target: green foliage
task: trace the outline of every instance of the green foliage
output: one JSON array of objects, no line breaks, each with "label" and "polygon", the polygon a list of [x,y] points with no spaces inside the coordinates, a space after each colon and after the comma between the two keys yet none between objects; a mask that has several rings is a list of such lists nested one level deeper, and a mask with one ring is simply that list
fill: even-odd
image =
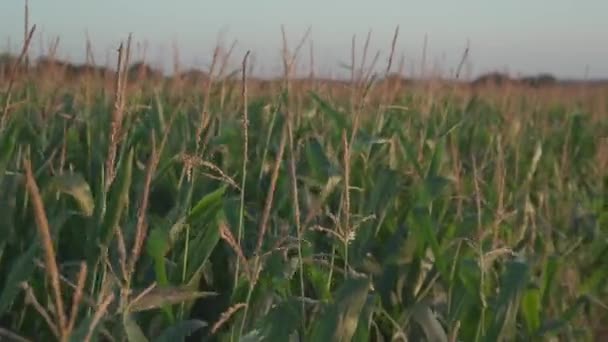
[{"label": "green foliage", "polygon": [[[166,341],[199,340],[212,335],[222,341],[357,341],[406,339],[414,341],[533,341],[556,337],[562,340],[588,340],[608,315],[607,176],[600,137],[608,131],[608,120],[582,106],[537,104],[534,96],[512,94],[506,107],[489,97],[462,98],[450,91],[428,94],[407,90],[389,104],[374,105],[384,97],[376,96],[359,105],[359,97],[337,96],[330,91],[282,89],[272,96],[250,96],[247,164],[243,171],[244,133],[237,84],[224,83],[225,89],[216,84],[207,100],[197,92],[166,82],[152,92],[147,86],[131,89],[113,164],[107,162],[114,97],[92,83],[82,88],[65,85],[50,91],[37,84],[16,87],[12,95],[15,107],[0,136],[0,326],[35,340],[55,340],[53,330],[25,296],[21,285],[26,282],[43,308],[54,308],[54,290],[47,273],[30,196],[24,182],[22,160],[30,158],[39,185],[61,275],[62,299],[70,309],[81,261],[86,261],[87,273],[70,341],[82,341],[90,331],[95,341],[110,335],[118,341]],[[288,143],[274,183],[274,168],[289,122],[294,142]],[[129,275],[138,228],[146,234]],[[93,320],[101,302],[113,298],[97,321]],[[43,111],[54,102],[61,104],[62,115]],[[147,185],[150,160],[159,158]],[[209,108],[201,125],[201,111],[206,100]],[[345,132],[350,160],[345,165]],[[268,214],[267,226],[259,227]]]},{"label": "green foliage", "polygon": [[345,281],[342,286],[338,289],[332,302],[325,306],[323,313],[319,316],[312,333],[311,339],[315,341],[350,341],[357,329],[359,324],[369,324],[366,321],[360,322],[360,315],[366,300],[369,289],[370,283],[369,279],[363,277],[359,278],[350,278]]},{"label": "green foliage", "polygon": [[27,280],[33,275],[35,265],[33,261],[34,257],[38,251],[38,243],[32,243],[30,247],[20,256],[15,261],[11,266],[6,278],[4,287],[0,295],[0,316],[6,313],[10,308],[20,290],[20,283]]},{"label": "green foliage", "polygon": [[152,340],[154,342],[171,342],[182,341],[186,338],[191,335],[198,330],[208,325],[204,322],[199,320],[185,320],[176,323],[173,325],[167,328],[157,337]]},{"label": "green foliage", "polygon": [[49,190],[54,190],[71,195],[76,201],[83,215],[88,216],[93,215],[94,207],[94,202],[89,184],[86,181],[81,174],[63,174],[53,177],[50,181]]}]

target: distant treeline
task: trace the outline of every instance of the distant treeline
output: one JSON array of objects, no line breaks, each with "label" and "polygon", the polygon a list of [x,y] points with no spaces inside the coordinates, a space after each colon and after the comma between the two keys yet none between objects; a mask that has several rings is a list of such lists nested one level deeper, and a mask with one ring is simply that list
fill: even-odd
[{"label": "distant treeline", "polygon": [[518,84],[522,84],[534,87],[550,86],[559,83],[559,80],[554,76],[546,73],[533,76],[528,76],[517,78],[510,77],[508,74],[496,72],[492,72],[482,75],[476,79],[471,83],[475,86],[482,86],[493,85],[498,86]]},{"label": "distant treeline", "polygon": [[[87,76],[92,76],[108,78],[113,78],[116,74],[115,70],[106,67],[87,64],[76,64],[49,57],[40,57],[28,66],[28,73],[36,75],[59,75],[68,79],[76,79]],[[555,85],[582,84],[582,83],[608,85],[608,80],[561,80],[550,74],[544,73],[532,76],[512,77],[505,73],[491,72],[482,75],[471,81],[470,85],[474,87],[487,86],[495,86],[499,87],[511,85],[521,85],[533,87],[543,87]],[[181,72],[177,75],[164,76],[162,72],[143,62],[139,61],[130,64],[127,70],[127,76],[130,81],[153,80],[173,80],[178,79],[184,82],[198,83],[209,80],[209,74],[199,69],[191,69]],[[0,79],[6,78],[17,61],[17,57],[9,54],[0,54]],[[397,74],[390,74],[385,81],[395,84],[407,85],[418,82],[413,79],[409,79]],[[338,83],[345,86],[349,81],[322,79],[316,78],[316,82],[331,83]],[[249,80],[263,85],[266,80],[251,78]],[[22,71],[24,67],[23,63],[18,66],[18,71]]]},{"label": "distant treeline", "polygon": [[[76,79],[86,76],[109,77],[113,77],[117,74],[115,70],[102,66],[87,64],[76,64],[50,57],[40,57],[28,66],[28,72],[35,75],[54,74],[60,75],[68,79]],[[129,65],[127,69],[127,78],[132,81],[139,80],[148,80],[152,79],[159,80],[166,78],[161,71],[143,62],[138,61]],[[6,54],[0,54],[0,76],[9,74],[13,66],[15,66],[18,59],[14,56]],[[180,73],[179,77],[186,81],[198,81],[208,79],[208,74],[199,70],[193,69]],[[18,67],[19,73],[24,70],[25,65],[22,62]]]}]

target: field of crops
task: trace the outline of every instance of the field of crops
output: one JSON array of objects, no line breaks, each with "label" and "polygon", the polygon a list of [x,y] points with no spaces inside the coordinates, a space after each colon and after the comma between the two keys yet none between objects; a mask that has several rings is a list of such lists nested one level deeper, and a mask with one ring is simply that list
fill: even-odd
[{"label": "field of crops", "polygon": [[210,78],[199,82],[176,79],[139,79],[125,71],[126,53],[120,53],[117,74],[102,76],[83,71],[79,78],[65,77],[65,70],[26,73],[20,68],[10,68],[0,83],[0,340],[22,341],[212,341],[599,341],[608,323],[608,89],[597,86],[554,85],[545,87],[514,85],[473,87],[465,83],[388,81],[355,69],[351,82],[291,78],[292,59],[285,57],[286,77],[271,83],[247,78],[246,66],[231,75],[218,63],[210,69]]}]

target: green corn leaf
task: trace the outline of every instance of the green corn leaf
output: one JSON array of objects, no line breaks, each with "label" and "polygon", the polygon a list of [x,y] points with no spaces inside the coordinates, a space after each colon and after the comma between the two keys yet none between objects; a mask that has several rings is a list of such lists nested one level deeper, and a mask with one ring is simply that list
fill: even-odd
[{"label": "green corn leaf", "polygon": [[413,317],[416,322],[422,327],[427,338],[427,341],[432,342],[448,342],[447,334],[439,322],[437,318],[433,313],[429,307],[429,306],[423,303],[420,303],[415,306],[413,313]]},{"label": "green corn leaf", "polygon": [[0,183],[1,185],[7,168],[13,156],[13,154],[17,145],[17,140],[20,130],[17,126],[12,126],[3,132],[0,138]]},{"label": "green corn leaf", "polygon": [[543,281],[541,290],[542,300],[542,308],[545,308],[549,306],[549,302],[551,298],[551,291],[555,277],[557,273],[558,267],[558,259],[555,255],[548,258],[542,277]]},{"label": "green corn leaf", "polygon": [[160,286],[166,286],[169,282],[167,275],[164,256],[167,252],[169,247],[168,234],[162,227],[156,227],[151,230],[146,240],[146,249],[148,254],[152,259],[157,281]]},{"label": "green corn leaf", "polygon": [[35,268],[34,257],[38,250],[38,242],[33,242],[27,251],[16,260],[11,267],[7,277],[1,294],[0,295],[0,316],[6,313],[13,303],[14,299],[20,291],[20,283],[29,279],[32,275]]},{"label": "green corn leaf", "polygon": [[271,309],[265,317],[261,325],[262,325],[261,333],[264,337],[265,340],[274,341],[288,341],[290,337],[297,329],[300,325],[301,319],[301,303],[293,298],[284,302],[279,303]]},{"label": "green corn leaf", "polygon": [[[0,207],[0,217],[3,217],[0,221],[0,246],[6,246],[14,240],[20,230],[16,223],[18,222],[16,213],[18,212],[17,196],[21,187],[22,181],[23,180],[22,176],[11,176],[5,177],[0,181]],[[1,254],[2,248],[0,248],[0,263],[2,259]]]},{"label": "green corn leaf", "polygon": [[317,93],[313,92],[309,92],[312,99],[320,106],[322,111],[330,117],[332,121],[336,124],[335,130],[340,132],[348,127],[346,119],[347,116],[341,113],[328,103],[322,99]]},{"label": "green corn leaf", "polygon": [[325,183],[330,175],[331,169],[332,168],[331,163],[319,141],[315,138],[310,138],[307,142],[305,146],[305,151],[307,166],[311,176],[313,176],[316,181],[320,183]]},{"label": "green corn leaf", "polygon": [[370,341],[370,336],[372,321],[372,316],[374,312],[375,307],[377,303],[377,299],[376,296],[368,296],[368,297],[361,311],[357,328],[353,336],[352,341],[355,342],[365,342]]},{"label": "green corn leaf", "polygon": [[[93,315],[85,318],[78,321],[78,324],[75,329],[72,333],[70,337],[70,342],[79,342],[84,341],[89,332],[93,319]],[[103,323],[106,320],[102,317],[101,321],[92,329],[90,342],[94,342],[98,341],[98,336],[97,331],[98,333],[100,327]]]},{"label": "green corn leaf", "polygon": [[199,236],[192,244],[191,250],[188,258],[187,277],[194,277],[204,265],[212,253],[220,239],[219,225],[216,222],[208,226],[204,233]]},{"label": "green corn leaf", "polygon": [[363,309],[370,287],[370,280],[365,277],[355,277],[347,279],[338,291],[334,302],[327,307],[325,311],[319,319],[312,333],[312,341],[338,341],[343,342],[350,341],[355,333],[359,323],[361,310]]},{"label": "green corn leaf", "polygon": [[130,314],[126,313],[123,316],[123,326],[129,342],[148,342],[148,340],[140,327],[135,320],[134,321]]},{"label": "green corn leaf", "polygon": [[500,292],[496,301],[496,312],[491,326],[486,337],[486,341],[497,341],[506,338],[505,334],[511,335],[514,331],[515,317],[520,301],[519,299],[527,284],[528,275],[531,267],[524,261],[520,260],[515,260],[507,263],[505,272],[500,283]]},{"label": "green corn leaf", "polygon": [[95,203],[89,185],[82,175],[78,173],[63,173],[65,174],[58,175],[52,178],[49,185],[50,190],[58,191],[62,193],[68,194],[75,199],[83,214],[88,217],[92,216],[93,214]]},{"label": "green corn leaf", "polygon": [[439,198],[442,194],[449,184],[449,180],[446,178],[438,176],[429,176],[424,180],[422,184],[416,186],[416,206],[420,208],[424,208],[428,207],[431,203]]},{"label": "green corn leaf", "polygon": [[541,301],[540,290],[537,288],[528,288],[524,293],[522,297],[521,310],[528,332],[531,336],[535,332],[540,328],[541,320],[541,315],[542,311],[541,306]]},{"label": "green corn leaf", "polygon": [[129,198],[129,190],[132,179],[134,152],[132,148],[125,159],[119,164],[122,166],[118,173],[117,178],[113,183],[111,193],[109,197],[108,209],[106,213],[102,230],[103,243],[108,244],[115,228],[119,223],[123,213],[123,211],[127,206]]},{"label": "green corn leaf", "polygon": [[167,328],[157,337],[152,340],[154,342],[173,342],[184,341],[188,337],[198,330],[207,326],[208,325],[206,322],[199,320],[193,319],[191,320],[185,320],[178,322]]},{"label": "green corn leaf", "polygon": [[166,127],[166,121],[164,113],[164,108],[162,100],[160,95],[158,92],[154,92],[154,97],[156,108],[157,117],[156,118],[157,120],[156,124],[158,131],[159,136],[162,136],[164,134]]},{"label": "green corn leaf", "polygon": [[133,298],[137,298],[132,302],[128,304],[128,312],[136,312],[150,310],[160,308],[166,305],[171,305],[189,301],[204,297],[215,296],[216,294],[212,292],[207,292],[193,291],[185,288],[177,287],[158,287],[148,292],[139,298],[136,294]]},{"label": "green corn leaf", "polygon": [[[226,221],[225,214],[222,208],[222,196],[226,187],[223,187],[203,197],[195,206],[188,217],[188,221],[194,231],[199,236],[191,243],[191,247],[189,252],[187,270],[187,277],[191,278],[198,273],[210,256],[220,239],[219,225],[221,221]],[[197,232],[202,227],[206,228],[200,233]]]},{"label": "green corn leaf", "polygon": [[397,133],[399,138],[400,144],[403,150],[403,155],[406,160],[412,164],[417,173],[419,177],[424,178],[425,176],[424,172],[422,167],[418,161],[417,155],[415,151],[413,143],[409,140],[400,129]]},{"label": "green corn leaf", "polygon": [[428,211],[417,209],[410,213],[409,217],[412,227],[416,227],[416,231],[420,233],[420,237],[422,237],[430,247],[438,269],[444,277],[449,277],[448,268],[448,261],[443,254],[436,234],[437,230],[435,228]]},{"label": "green corn leaf", "polygon": [[443,137],[434,142],[434,149],[432,159],[427,171],[427,177],[436,177],[440,175],[441,167],[443,163],[444,159],[445,151],[445,137]]},{"label": "green corn leaf", "polygon": [[265,341],[261,333],[258,329],[256,329],[247,333],[241,337],[240,336],[239,342],[260,342]]},{"label": "green corn leaf", "polygon": [[557,333],[568,325],[569,322],[579,315],[584,306],[589,303],[589,299],[585,296],[582,296],[577,299],[575,303],[571,306],[556,319],[549,319],[544,322],[541,328],[538,332],[536,336],[541,337],[547,337]]},{"label": "green corn leaf", "polygon": [[204,220],[214,216],[221,204],[227,185],[224,185],[219,188],[201,198],[192,209],[189,215],[188,220],[193,227],[200,225]]}]

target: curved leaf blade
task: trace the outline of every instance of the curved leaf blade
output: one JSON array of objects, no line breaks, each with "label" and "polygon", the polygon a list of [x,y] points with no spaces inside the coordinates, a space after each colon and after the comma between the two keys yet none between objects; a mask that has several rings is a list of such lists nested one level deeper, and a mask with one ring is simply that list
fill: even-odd
[{"label": "curved leaf blade", "polygon": [[184,302],[189,301],[203,297],[212,296],[216,294],[212,292],[204,292],[196,291],[175,287],[168,287],[164,288],[157,288],[152,290],[129,304],[128,311],[131,312],[136,312],[149,310],[164,307],[162,306],[177,304]]},{"label": "curved leaf blade", "polygon": [[95,205],[90,186],[81,174],[77,173],[65,173],[51,178],[50,188],[53,190],[70,195],[75,199],[83,214],[88,217],[93,215]]},{"label": "curved leaf blade", "polygon": [[191,320],[186,320],[178,322],[170,327],[164,330],[158,337],[153,340],[153,342],[171,342],[182,341],[198,330],[207,326],[208,325],[206,322],[199,320],[193,319]]}]

